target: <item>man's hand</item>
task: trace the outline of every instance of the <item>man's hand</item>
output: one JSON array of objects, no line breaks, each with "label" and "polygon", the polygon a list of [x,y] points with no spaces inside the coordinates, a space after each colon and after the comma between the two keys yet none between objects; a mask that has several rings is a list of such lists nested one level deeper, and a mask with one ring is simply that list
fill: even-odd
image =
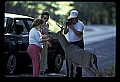
[{"label": "man's hand", "polygon": [[72,29],[75,34],[80,37],[83,36],[83,33],[79,31],[76,30],[73,26],[73,24],[67,26],[71,29]]},{"label": "man's hand", "polygon": [[74,29],[73,24],[71,24],[67,26],[71,29]]}]

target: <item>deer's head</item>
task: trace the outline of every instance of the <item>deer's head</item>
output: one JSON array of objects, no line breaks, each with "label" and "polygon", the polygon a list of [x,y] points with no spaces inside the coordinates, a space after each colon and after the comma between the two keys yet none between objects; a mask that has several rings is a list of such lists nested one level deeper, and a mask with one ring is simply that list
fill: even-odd
[{"label": "deer's head", "polygon": [[62,34],[64,27],[63,29],[64,24],[60,21],[58,22],[56,22],[56,24],[59,28],[60,26],[60,31],[59,31],[56,33],[51,33],[51,37],[53,37],[55,39],[59,39],[60,37],[58,36],[63,36],[63,34]]}]

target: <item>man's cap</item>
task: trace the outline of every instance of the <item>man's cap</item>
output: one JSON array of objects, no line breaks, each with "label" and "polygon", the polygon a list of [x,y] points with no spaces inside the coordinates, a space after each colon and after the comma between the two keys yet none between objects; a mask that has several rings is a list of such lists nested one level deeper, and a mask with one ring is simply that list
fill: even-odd
[{"label": "man's cap", "polygon": [[69,15],[67,19],[76,18],[78,15],[78,11],[76,10],[72,10],[70,13],[70,17]]}]

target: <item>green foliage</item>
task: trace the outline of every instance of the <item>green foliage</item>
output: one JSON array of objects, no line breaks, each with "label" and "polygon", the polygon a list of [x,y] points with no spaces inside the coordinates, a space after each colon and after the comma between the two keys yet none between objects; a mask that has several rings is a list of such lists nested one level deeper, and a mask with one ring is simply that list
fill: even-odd
[{"label": "green foliage", "polygon": [[116,23],[116,4],[113,2],[79,2],[75,1],[77,2],[71,1],[6,1],[5,4],[5,12],[20,14],[25,15],[31,16],[35,18],[39,16],[43,11],[49,11],[50,13],[51,20],[49,20],[51,27],[52,31],[57,29],[58,31],[58,29],[55,25],[55,21],[59,21],[60,20],[65,21],[68,16],[70,11],[73,9],[75,9],[79,11],[79,19],[83,21],[85,25],[86,24],[102,24],[106,25],[108,24],[115,25]]},{"label": "green foliage", "polygon": [[61,29],[56,25],[56,21],[55,21],[51,19],[48,21],[50,25],[49,28],[50,31],[55,32],[59,31]]}]

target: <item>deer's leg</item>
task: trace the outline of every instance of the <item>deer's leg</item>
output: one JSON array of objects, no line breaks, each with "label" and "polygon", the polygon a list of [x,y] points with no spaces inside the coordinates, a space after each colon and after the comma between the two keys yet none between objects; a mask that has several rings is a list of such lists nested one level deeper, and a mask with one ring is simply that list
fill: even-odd
[{"label": "deer's leg", "polygon": [[101,76],[101,74],[98,69],[97,67],[92,65],[91,69],[99,76]]},{"label": "deer's leg", "polygon": [[94,72],[93,69],[89,68],[85,68],[85,69],[90,75],[95,76],[96,76],[95,70]]},{"label": "deer's leg", "polygon": [[95,72],[97,72],[95,73],[99,76],[101,76],[101,72],[100,74],[97,63],[97,59],[96,56],[93,56],[94,63],[95,64],[91,63],[91,69]]},{"label": "deer's leg", "polygon": [[69,77],[73,77],[71,74],[73,71],[71,71],[71,68],[73,70],[72,65],[72,64],[71,60],[67,60],[67,73],[68,71],[67,76]]},{"label": "deer's leg", "polygon": [[74,67],[72,63],[71,64],[71,70],[70,68],[71,72],[70,77],[73,77],[73,71]]},{"label": "deer's leg", "polygon": [[66,65],[67,73],[67,77],[69,77],[69,69],[68,64],[68,60],[66,60]]}]

